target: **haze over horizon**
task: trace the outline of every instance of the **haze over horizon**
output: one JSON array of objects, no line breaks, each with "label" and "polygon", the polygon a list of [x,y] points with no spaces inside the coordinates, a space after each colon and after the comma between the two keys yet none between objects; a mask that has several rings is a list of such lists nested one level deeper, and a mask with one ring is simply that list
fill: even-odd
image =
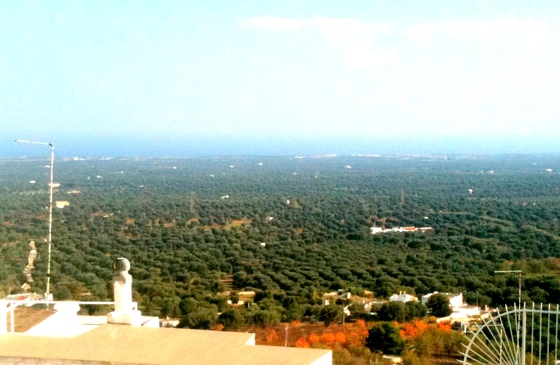
[{"label": "haze over horizon", "polygon": [[428,4],[412,1],[383,2],[379,1],[307,1],[261,2],[249,1],[192,3],[172,0],[159,2],[111,1],[0,2],[0,136],[0,158],[42,154],[41,147],[13,143],[15,139],[54,142],[58,157],[82,156],[175,157],[226,155],[249,155],[433,153],[557,153],[560,139],[560,111],[555,105],[560,96],[560,3],[549,1],[522,2],[518,1],[433,1]]}]

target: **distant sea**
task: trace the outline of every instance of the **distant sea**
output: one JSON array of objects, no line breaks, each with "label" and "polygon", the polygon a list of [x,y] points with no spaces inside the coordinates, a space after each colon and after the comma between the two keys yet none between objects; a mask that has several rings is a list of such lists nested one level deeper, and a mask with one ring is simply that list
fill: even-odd
[{"label": "distant sea", "polygon": [[[48,141],[55,144],[56,157],[194,157],[217,156],[275,156],[329,154],[345,155],[360,154],[513,154],[521,153],[528,154],[560,154],[560,140],[554,138],[485,136],[481,137],[452,137],[448,138],[425,136],[387,137],[366,138],[362,137],[323,137],[313,138],[291,137],[260,138],[254,137],[220,137],[216,138],[174,137],[163,138],[135,137],[106,137],[102,138],[77,136],[79,137],[61,137],[57,140]],[[11,141],[0,144],[0,157],[47,156],[50,151],[42,146],[18,144]],[[16,138],[26,138],[25,135]]]}]

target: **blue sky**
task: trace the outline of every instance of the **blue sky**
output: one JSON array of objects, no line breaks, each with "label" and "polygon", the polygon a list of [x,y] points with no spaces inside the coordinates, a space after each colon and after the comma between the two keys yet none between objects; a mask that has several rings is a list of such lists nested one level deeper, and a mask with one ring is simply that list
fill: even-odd
[{"label": "blue sky", "polygon": [[556,152],[560,135],[560,1],[374,1],[20,1],[0,0],[0,134],[4,140],[0,145],[0,156],[32,154],[42,147],[15,145],[14,139],[52,141],[61,155],[125,155],[162,156],[231,154],[517,152]]}]

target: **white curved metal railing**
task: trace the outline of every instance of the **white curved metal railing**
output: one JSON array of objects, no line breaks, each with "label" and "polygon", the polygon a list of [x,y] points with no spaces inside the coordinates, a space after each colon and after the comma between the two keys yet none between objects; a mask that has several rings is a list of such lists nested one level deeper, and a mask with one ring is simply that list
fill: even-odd
[{"label": "white curved metal railing", "polygon": [[518,307],[514,306],[512,310],[507,307],[503,313],[499,311],[480,324],[476,324],[468,332],[469,341],[465,346],[464,357],[461,363],[465,365],[560,365],[560,341],[559,336],[560,305],[541,305],[537,306],[533,303],[531,307]]}]

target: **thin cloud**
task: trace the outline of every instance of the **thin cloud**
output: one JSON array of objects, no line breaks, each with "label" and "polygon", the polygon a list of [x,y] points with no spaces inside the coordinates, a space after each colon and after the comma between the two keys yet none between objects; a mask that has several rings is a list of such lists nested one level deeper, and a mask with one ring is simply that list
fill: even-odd
[{"label": "thin cloud", "polygon": [[321,35],[330,40],[337,41],[350,38],[373,37],[378,36],[388,31],[388,27],[379,23],[365,22],[355,19],[341,18],[343,19],[316,17],[307,21],[307,23],[313,28],[320,32]]},{"label": "thin cloud", "polygon": [[278,32],[286,32],[304,30],[317,32],[329,41],[339,41],[344,39],[377,36],[387,32],[389,27],[378,23],[361,21],[356,19],[348,18],[334,18],[318,17],[301,19],[293,18],[283,18],[267,16],[260,16],[254,18],[242,20],[241,23],[244,27],[254,29]]},{"label": "thin cloud", "polygon": [[344,56],[344,63],[346,70],[351,70],[351,71],[369,68],[377,68],[387,66],[391,66],[399,62],[400,58],[396,52],[392,50],[388,50],[378,49],[372,50],[372,46],[370,42],[357,42],[346,48]]},{"label": "thin cloud", "polygon": [[294,18],[280,18],[268,16],[260,16],[254,18],[241,20],[241,24],[246,27],[255,29],[279,32],[292,31],[302,28],[305,22],[302,20]]},{"label": "thin cloud", "polygon": [[472,38],[495,39],[506,36],[518,31],[526,25],[517,19],[512,17],[503,18],[484,21],[469,21],[457,19],[442,22],[424,23],[412,25],[408,27],[404,30],[405,34],[410,41],[417,42],[422,42],[431,41],[442,38]]}]

